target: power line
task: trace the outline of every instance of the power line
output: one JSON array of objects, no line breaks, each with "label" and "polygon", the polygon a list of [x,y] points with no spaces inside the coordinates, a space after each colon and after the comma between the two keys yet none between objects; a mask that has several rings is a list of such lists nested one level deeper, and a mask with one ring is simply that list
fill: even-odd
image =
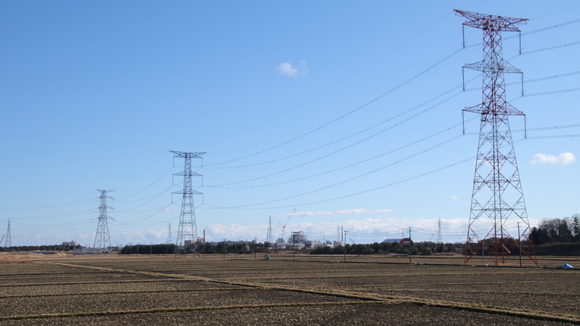
[{"label": "power line", "polygon": [[[420,151],[397,161],[376,169],[342,181],[304,193],[299,194],[265,202],[251,204],[232,206],[221,206],[206,204],[207,208],[218,209],[271,209],[288,208],[294,206],[300,207],[315,204],[337,200],[355,196],[389,187],[409,181],[438,172],[466,162],[475,158],[476,157],[471,157],[418,175],[412,176],[390,184],[369,189],[343,196],[340,196],[318,201],[299,203],[286,206],[264,207],[261,208],[253,207],[286,200],[314,193],[332,187],[346,183],[402,162],[443,145],[459,138],[461,136],[456,136],[445,141],[426,149]],[[571,128],[577,125],[568,125],[566,126],[557,126],[538,128],[539,129],[552,128],[556,129],[559,127]],[[525,139],[521,139],[513,143],[517,143]]]},{"label": "power line", "polygon": [[[238,188],[253,188],[271,186],[290,183],[300,181],[336,172],[342,170],[374,160],[407,148],[419,143],[430,139],[454,128],[458,127],[462,124],[459,123],[446,128],[429,135],[391,150],[379,154],[363,160],[330,170],[303,177],[290,180],[273,183],[243,187],[235,187]],[[476,118],[473,118],[466,121],[469,121]],[[255,181],[255,179],[251,180],[246,181]],[[220,186],[213,186],[216,187],[222,187]],[[428,150],[424,150],[423,152]],[[238,184],[243,182],[239,182]]]},{"label": "power line", "polygon": [[[218,187],[229,186],[259,180],[268,177],[280,174],[318,161],[322,159],[341,152],[345,150],[361,143],[367,140],[372,139],[378,135],[383,133],[408,121],[431,109],[453,97],[457,96],[460,93],[458,93],[425,110],[405,119],[398,123],[392,126],[390,126],[363,139],[341,148],[324,155],[291,167],[280,171],[275,172],[262,176],[254,178],[227,184],[217,185],[213,187]],[[398,147],[401,149],[408,146]],[[450,128],[443,130],[446,131],[450,129]],[[434,135],[441,133],[442,132],[438,132]],[[385,155],[379,155],[380,157]],[[414,142],[413,144],[418,142]],[[364,163],[365,161],[361,162]]]},{"label": "power line", "polygon": [[533,93],[529,93],[525,94],[526,97],[537,96],[550,95],[554,94],[563,93],[573,92],[580,91],[580,87],[576,88],[573,88],[565,89],[550,91]]},{"label": "power line", "polygon": [[[521,32],[521,35],[524,36],[535,34],[547,31],[553,29],[562,27],[578,23],[580,23],[580,19],[575,19],[570,21],[553,25],[546,27],[541,28],[534,30],[525,32]],[[510,36],[504,38],[507,40],[519,37],[516,34],[515,36]]]},{"label": "power line", "polygon": [[292,142],[314,133],[336,122],[341,120],[370,105],[389,94],[399,89],[408,84],[430,70],[461,51],[462,49],[456,51],[445,57],[431,66],[394,87],[369,101],[351,110],[332,120],[286,141],[257,152],[230,160],[220,162],[207,165],[208,166],[214,166],[233,162],[264,153]]},{"label": "power line", "polygon": [[[116,200],[120,201],[124,201],[129,198],[133,197],[141,193],[149,188],[158,182],[170,172],[173,170],[173,167],[168,170],[161,176],[151,183],[142,189],[131,195],[118,199]],[[133,200],[136,201],[142,201],[140,200]],[[146,199],[142,199],[142,200],[146,200],[147,198]]]},{"label": "power line", "polygon": [[33,210],[40,209],[55,208],[69,206],[74,206],[82,204],[90,203],[92,200],[88,199],[90,200],[83,200],[68,202],[53,204],[40,205],[32,206],[19,207],[9,208],[4,208],[0,209],[0,211],[7,211],[28,210]]},{"label": "power line", "polygon": [[[428,31],[434,26],[438,24],[445,19],[445,18],[453,13],[453,11],[451,11],[439,19],[437,21],[413,36],[407,39],[402,43],[387,53],[383,55],[369,64],[360,69],[338,82],[315,95],[295,107],[298,107],[299,107],[319,97],[327,92],[332,89],[340,85],[377,63],[381,61],[387,57],[392,53],[396,51],[420,35]],[[273,118],[253,126],[253,127],[245,130],[254,130],[258,126],[262,125],[269,121],[282,116],[291,111],[296,110],[293,108]],[[244,132],[238,132],[234,136],[242,133]],[[227,163],[226,161],[221,163]],[[216,163],[215,165],[220,163]]]},{"label": "power line", "polygon": [[[238,209],[242,208],[251,209],[271,209],[286,208],[294,206],[300,207],[315,204],[337,200],[355,196],[379,190],[416,179],[441,171],[473,159],[475,157],[472,157],[458,161],[454,163],[417,175],[400,180],[386,185],[380,186],[357,192],[342,196],[333,197],[333,198],[316,201],[295,204],[288,206],[262,207],[260,208],[249,208],[251,207],[282,201],[302,196],[313,193],[338,185],[342,184],[367,175],[392,165],[397,164],[411,157],[419,155],[427,150],[425,150],[398,161],[379,168],[374,170],[340,182],[311,191],[275,200],[245,205],[234,206],[226,207],[206,204],[206,206],[213,208],[226,209]],[[430,150],[449,142],[462,136],[456,136],[429,149]]]},{"label": "power line", "polygon": [[134,221],[130,223],[126,223],[119,221],[117,221],[117,223],[125,225],[136,225],[136,223],[143,222],[141,221],[147,220],[166,210],[169,206],[170,204],[160,207],[150,211],[152,211],[156,212],[146,217],[136,221]]},{"label": "power line", "polygon": [[[177,185],[170,185],[172,186],[168,187],[161,192],[152,196],[147,198],[148,200],[148,201],[144,203],[129,209],[122,211],[118,211],[120,212],[127,213],[132,210],[139,208],[151,202],[167,192],[176,186]],[[178,185],[182,183],[177,184]]]},{"label": "power line", "polygon": [[543,48],[529,51],[525,51],[521,53],[523,54],[530,54],[540,52],[553,50],[576,45],[580,45],[580,41],[575,42],[569,43],[554,46]]},{"label": "power line", "polygon": [[[342,151],[366,140],[371,139],[377,135],[397,126],[404,122],[408,121],[413,118],[419,115],[417,114],[393,126],[389,126],[389,127],[371,135],[364,139],[355,143],[309,161],[280,171],[274,172],[270,174],[257,177],[236,182],[212,186],[208,187],[225,187],[258,180],[268,177],[286,172],[316,161]],[[381,122],[363,130],[349,135],[340,139],[297,154],[297,155],[309,152],[338,142],[380,125],[402,115],[410,112],[452,91],[454,89],[451,89],[437,96],[422,104]],[[562,78],[580,74],[580,71],[538,78],[527,81],[528,82],[535,82],[555,78]],[[460,94],[459,92],[441,101],[420,113],[423,113],[435,107]],[[253,166],[273,162],[295,156],[295,154],[278,159],[244,166],[241,167]],[[297,180],[302,180],[307,178],[294,179]],[[287,182],[275,183],[280,184]]]}]

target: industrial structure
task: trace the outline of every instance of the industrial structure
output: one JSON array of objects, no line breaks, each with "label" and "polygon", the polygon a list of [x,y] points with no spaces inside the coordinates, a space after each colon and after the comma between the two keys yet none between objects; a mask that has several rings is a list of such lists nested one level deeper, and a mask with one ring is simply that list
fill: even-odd
[{"label": "industrial structure", "polygon": [[6,237],[5,246],[7,248],[8,248],[12,247],[11,242],[11,233],[10,218],[8,221],[7,231],[5,237]]},{"label": "industrial structure", "polygon": [[202,155],[207,154],[204,152],[191,152],[169,151],[175,155],[174,157],[184,158],[184,171],[173,175],[176,176],[183,176],[183,187],[181,191],[174,192],[173,194],[182,194],[182,198],[180,218],[177,235],[176,245],[179,252],[185,253],[186,244],[194,244],[197,240],[198,236],[196,224],[196,220],[194,206],[193,195],[202,195],[202,193],[192,189],[192,176],[201,177],[202,175],[192,171],[192,165],[191,158],[197,158],[202,159]]},{"label": "industrial structure", "polygon": [[113,219],[112,217],[108,216],[107,211],[114,208],[107,206],[107,199],[113,200],[114,199],[106,194],[109,192],[115,191],[113,190],[103,190],[97,189],[101,194],[99,197],[100,201],[99,212],[98,224],[94,242],[93,248],[98,249],[105,250],[111,247],[111,243],[108,225],[108,219]]},{"label": "industrial structure", "polygon": [[[479,139],[465,252],[464,264],[477,254],[486,255],[492,258],[495,264],[504,263],[513,250],[518,250],[537,263],[533,244],[530,238],[530,229],[514,147],[508,118],[510,115],[521,116],[525,115],[506,101],[504,74],[509,73],[523,74],[520,70],[509,63],[502,57],[502,32],[521,32],[515,25],[525,23],[528,19],[497,16],[458,10],[454,11],[468,20],[462,25],[483,30],[483,60],[472,64],[467,64],[462,67],[482,72],[482,103],[464,109],[462,111],[481,114]],[[523,231],[515,238],[509,234],[506,228],[508,219],[515,220],[523,225]],[[485,233],[478,234],[476,231],[491,224],[491,228]],[[525,249],[522,241],[527,243]]]},{"label": "industrial structure", "polygon": [[267,231],[267,237],[266,242],[272,244],[272,229],[271,216],[269,216],[269,223]]}]

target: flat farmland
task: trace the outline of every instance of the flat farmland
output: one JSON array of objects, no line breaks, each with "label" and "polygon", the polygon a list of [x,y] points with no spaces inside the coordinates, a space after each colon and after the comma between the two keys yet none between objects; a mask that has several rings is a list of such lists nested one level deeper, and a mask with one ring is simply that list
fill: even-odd
[{"label": "flat farmland", "polygon": [[513,259],[499,266],[485,266],[486,262],[474,260],[464,265],[461,257],[413,257],[410,264],[408,257],[366,256],[344,256],[274,255],[267,261],[256,255],[198,256],[177,257],[171,256],[124,256],[116,255],[80,256],[0,255],[0,325],[175,325],[196,323],[207,325],[303,324],[322,325],[379,325],[390,324],[413,325],[421,323],[453,325],[508,324],[519,325],[555,325],[580,324],[580,272],[576,269],[557,269],[564,262],[580,267],[580,259],[573,257],[540,257],[539,267],[527,260],[521,268],[518,261]]}]

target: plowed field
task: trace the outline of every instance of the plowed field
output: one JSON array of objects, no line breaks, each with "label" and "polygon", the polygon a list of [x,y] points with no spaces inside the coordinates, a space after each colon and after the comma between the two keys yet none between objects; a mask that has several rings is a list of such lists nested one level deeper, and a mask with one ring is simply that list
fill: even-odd
[{"label": "plowed field", "polygon": [[477,266],[475,262],[464,265],[461,257],[420,257],[411,259],[381,256],[353,257],[332,256],[274,255],[270,261],[253,255],[189,257],[159,256],[62,256],[49,257],[0,255],[0,325],[173,325],[190,324],[215,325],[298,324],[321,325],[378,325],[393,324],[406,325],[429,324],[460,325],[553,325],[580,324],[580,270],[554,268],[565,262],[580,267],[579,258],[564,257],[539,259],[539,266],[526,262],[522,268],[514,261],[498,266]]}]

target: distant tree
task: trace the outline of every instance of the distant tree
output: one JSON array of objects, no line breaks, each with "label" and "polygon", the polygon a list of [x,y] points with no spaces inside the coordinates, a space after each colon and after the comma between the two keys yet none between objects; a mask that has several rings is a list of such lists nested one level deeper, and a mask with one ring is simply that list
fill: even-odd
[{"label": "distant tree", "polygon": [[580,242],[580,215],[578,214],[574,214],[572,217],[572,230],[575,242]]},{"label": "distant tree", "polygon": [[535,244],[542,244],[552,242],[552,243],[577,241],[580,240],[579,231],[578,218],[577,214],[571,218],[560,218],[544,220],[540,223],[539,227],[532,228],[531,237]]},{"label": "distant tree", "polygon": [[546,229],[542,228],[533,227],[531,233],[531,238],[534,244],[539,245],[544,244],[550,242],[550,238],[548,233]]}]

